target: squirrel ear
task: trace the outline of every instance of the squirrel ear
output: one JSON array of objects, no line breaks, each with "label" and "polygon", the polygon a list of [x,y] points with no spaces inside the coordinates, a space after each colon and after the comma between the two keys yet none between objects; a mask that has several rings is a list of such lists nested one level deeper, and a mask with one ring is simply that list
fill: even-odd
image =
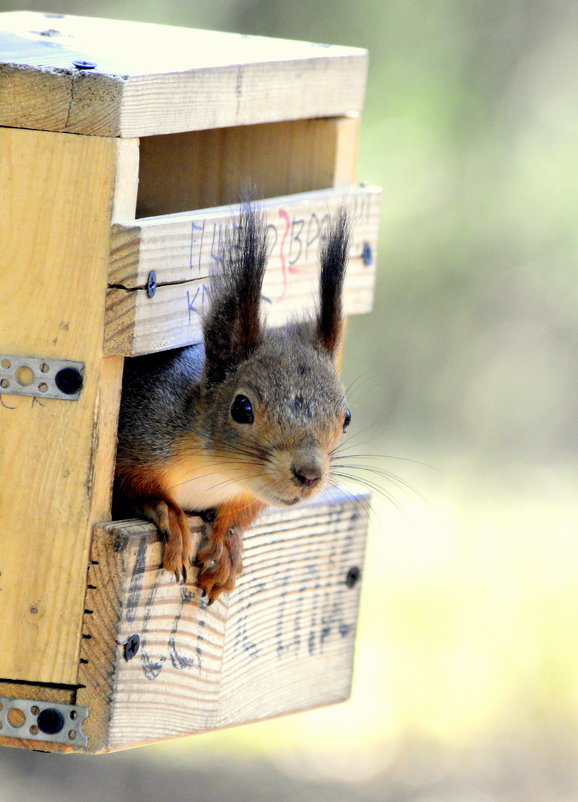
[{"label": "squirrel ear", "polygon": [[342,291],[346,268],[350,236],[350,224],[346,208],[342,206],[338,211],[328,230],[327,237],[321,251],[320,300],[317,324],[317,336],[319,344],[334,358],[339,345],[343,327],[342,304]]},{"label": "squirrel ear", "polygon": [[247,202],[243,202],[239,219],[235,222],[232,235],[228,237],[220,255],[220,273],[215,273],[211,278],[210,296],[211,300],[210,308],[204,322],[205,360],[205,378],[209,384],[221,381],[225,378],[227,371],[248,357],[261,340],[261,331],[259,310],[262,283],[267,259],[266,229],[262,216]]}]

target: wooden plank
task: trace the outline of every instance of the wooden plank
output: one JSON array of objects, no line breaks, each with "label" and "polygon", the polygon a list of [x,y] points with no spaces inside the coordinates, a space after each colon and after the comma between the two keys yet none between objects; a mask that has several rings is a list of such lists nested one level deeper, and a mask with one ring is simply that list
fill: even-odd
[{"label": "wooden plank", "polygon": [[[184,345],[201,340],[201,318],[207,297],[208,277],[217,264],[219,245],[230,229],[239,206],[141,220],[114,227],[111,247],[110,288],[107,297],[106,349],[108,353],[135,355]],[[318,256],[320,239],[330,216],[344,200],[352,211],[352,237],[351,256],[345,285],[344,306],[345,314],[359,314],[371,311],[374,284],[381,190],[375,187],[349,187],[342,190],[331,189],[263,201],[269,230],[270,254],[263,290],[265,314],[270,325],[281,325],[294,315],[312,313],[317,302]],[[157,290],[151,299],[144,288],[150,271],[156,272]]]},{"label": "wooden plank", "polygon": [[[114,443],[114,403],[118,403],[118,384],[121,359],[102,361],[102,341],[104,324],[103,292],[106,282],[112,209],[118,163],[137,146],[135,142],[13,129],[0,129],[0,178],[2,215],[0,221],[0,293],[3,299],[0,326],[0,352],[84,361],[84,384],[79,400],[74,402],[6,395],[0,396],[0,473],[4,479],[0,493],[0,571],[2,578],[2,604],[0,608],[0,679],[71,685],[77,684],[79,641],[83,615],[86,573],[92,521],[108,515]],[[131,210],[126,198],[116,206],[125,215]],[[117,394],[113,402],[102,384],[106,381],[112,394]]]},{"label": "wooden plank", "polygon": [[141,141],[140,175],[138,195],[137,217],[169,214],[237,203],[241,188],[249,182],[256,196],[266,198],[346,185],[354,183],[359,134],[359,118],[355,116],[307,119],[188,132],[174,135],[144,137]]},{"label": "wooden plank", "polygon": [[[232,226],[240,207],[236,204],[118,223],[113,226],[109,272],[109,285],[120,285],[125,289],[145,288],[150,271],[156,271],[157,286],[189,281],[210,275],[218,261],[220,247],[232,230]],[[298,273],[312,269],[317,262],[321,238],[329,219],[341,204],[346,204],[352,218],[352,246],[354,259],[360,256],[365,242],[373,242],[376,236],[380,213],[381,188],[368,185],[314,191],[266,199],[257,204],[266,214],[269,243],[269,260],[277,265],[282,283],[283,264],[286,272]]]},{"label": "wooden plank", "polygon": [[[339,115],[361,110],[365,88],[368,55],[361,49],[133,22],[30,12],[7,12],[0,15],[0,121],[1,125],[107,136],[135,137],[289,119]],[[78,70],[72,62],[79,60],[97,65],[92,70]]]},{"label": "wooden plank", "polygon": [[[77,703],[87,706],[91,712],[83,728],[89,736],[89,751],[105,751],[222,727],[345,699],[349,696],[360,584],[350,587],[346,581],[349,569],[362,567],[367,519],[367,495],[354,491],[353,498],[334,491],[299,509],[265,512],[245,537],[245,567],[235,590],[208,607],[196,587],[175,585],[174,578],[160,569],[161,549],[154,526],[138,521],[116,522],[96,527],[89,578],[90,613],[85,620],[84,638]],[[134,634],[140,637],[140,650],[134,658],[125,660],[124,645]],[[195,538],[200,541],[200,520],[190,519]]]}]

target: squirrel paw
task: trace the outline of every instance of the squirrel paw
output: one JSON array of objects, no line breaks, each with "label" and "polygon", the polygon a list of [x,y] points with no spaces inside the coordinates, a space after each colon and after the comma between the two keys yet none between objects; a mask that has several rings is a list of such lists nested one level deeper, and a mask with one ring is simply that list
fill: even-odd
[{"label": "squirrel paw", "polygon": [[191,540],[191,535],[185,514],[177,505],[172,505],[163,500],[156,500],[143,504],[141,508],[144,515],[155,524],[164,543],[163,558],[163,568],[175,575],[176,581],[185,584],[188,578],[188,571],[193,562],[194,557]]},{"label": "squirrel paw", "polygon": [[209,597],[208,605],[212,604],[222,592],[232,591],[235,586],[236,579],[242,570],[242,538],[240,532],[234,527],[227,532],[224,538],[216,538],[209,529],[208,542],[199,552],[195,564],[200,567],[197,582],[203,593]]}]

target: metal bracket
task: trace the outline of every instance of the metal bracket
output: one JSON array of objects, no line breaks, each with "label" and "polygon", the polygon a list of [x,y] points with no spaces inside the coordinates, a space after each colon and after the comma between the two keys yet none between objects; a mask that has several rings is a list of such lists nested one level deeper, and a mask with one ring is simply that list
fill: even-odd
[{"label": "metal bracket", "polygon": [[5,393],[15,395],[22,395],[74,401],[78,399],[84,382],[84,363],[48,358],[39,358],[14,355],[0,354],[0,394]]},{"label": "metal bracket", "polygon": [[25,699],[16,699],[8,697],[0,697],[0,735],[13,738],[49,742],[61,743],[86,747],[89,741],[82,731],[82,723],[88,715],[88,709],[77,705],[71,705]]}]

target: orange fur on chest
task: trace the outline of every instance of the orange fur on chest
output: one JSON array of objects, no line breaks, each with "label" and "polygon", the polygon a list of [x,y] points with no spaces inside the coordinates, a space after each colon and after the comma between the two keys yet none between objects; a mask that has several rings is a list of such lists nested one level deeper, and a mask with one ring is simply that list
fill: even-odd
[{"label": "orange fur on chest", "polygon": [[200,510],[220,508],[225,505],[242,506],[255,502],[256,498],[247,485],[247,478],[251,471],[245,460],[232,458],[229,454],[222,455],[216,450],[210,453],[202,449],[198,443],[187,441],[186,446],[176,447],[174,456],[162,467],[161,474],[164,490],[181,508],[189,510]]}]

